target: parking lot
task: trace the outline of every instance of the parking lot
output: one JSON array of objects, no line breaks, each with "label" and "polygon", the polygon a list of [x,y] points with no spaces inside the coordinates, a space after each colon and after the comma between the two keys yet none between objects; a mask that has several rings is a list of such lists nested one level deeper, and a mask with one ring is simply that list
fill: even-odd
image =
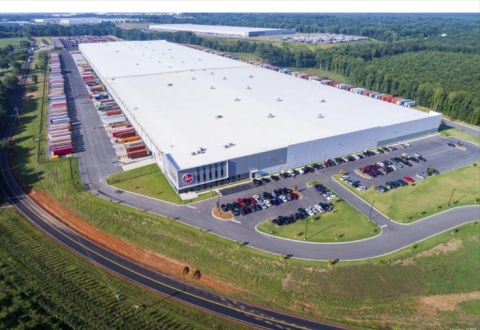
[{"label": "parking lot", "polygon": [[[317,170],[313,173],[302,174],[287,178],[281,178],[278,182],[272,181],[258,187],[254,186],[250,189],[244,190],[221,197],[220,204],[232,203],[239,198],[247,198],[284,187],[297,188],[298,192],[302,195],[302,199],[289,201],[245,216],[235,216],[236,221],[261,222],[269,218],[273,220],[279,216],[286,216],[297,213],[299,208],[305,208],[327,202],[315,189],[306,187],[308,182],[316,180],[323,182],[331,182],[331,177],[336,174],[342,169],[346,175],[360,181],[362,185],[367,187],[383,185],[388,181],[401,180],[405,175],[418,180],[415,175],[433,166],[440,174],[465,166],[480,160],[480,146],[467,142],[461,142],[466,151],[446,145],[449,143],[457,143],[459,139],[452,137],[446,138],[435,135],[417,140],[410,141],[411,146],[406,148],[397,147],[397,150],[358,160],[348,162],[322,169]],[[373,178],[367,179],[355,173],[355,169],[396,157],[400,157],[404,152],[412,157],[415,153],[423,156],[427,161],[416,163],[411,160],[412,167],[406,166],[390,173]],[[340,197],[350,193],[344,188],[329,183],[329,187]],[[209,203],[211,208],[211,200],[202,203]],[[364,203],[360,199],[358,203]]]}]

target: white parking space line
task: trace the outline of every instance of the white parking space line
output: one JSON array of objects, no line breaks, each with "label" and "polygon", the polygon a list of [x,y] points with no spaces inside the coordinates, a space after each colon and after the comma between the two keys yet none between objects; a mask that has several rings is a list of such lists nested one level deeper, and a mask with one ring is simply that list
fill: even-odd
[{"label": "white parking space line", "polygon": [[388,226],[389,225],[384,225],[380,227],[382,229]]},{"label": "white parking space line", "polygon": [[241,222],[234,219],[231,219],[231,221],[236,223],[241,224]]},{"label": "white parking space line", "polygon": [[190,208],[196,209],[196,207],[188,205],[186,206]]}]

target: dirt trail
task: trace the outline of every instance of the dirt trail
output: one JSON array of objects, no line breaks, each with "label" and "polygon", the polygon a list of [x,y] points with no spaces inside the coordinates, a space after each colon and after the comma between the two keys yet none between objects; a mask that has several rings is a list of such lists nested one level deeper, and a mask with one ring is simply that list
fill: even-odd
[{"label": "dirt trail", "polygon": [[441,311],[454,311],[458,309],[458,304],[466,301],[476,299],[480,299],[480,291],[475,292],[456,294],[438,295],[420,298],[420,302],[423,304]]}]

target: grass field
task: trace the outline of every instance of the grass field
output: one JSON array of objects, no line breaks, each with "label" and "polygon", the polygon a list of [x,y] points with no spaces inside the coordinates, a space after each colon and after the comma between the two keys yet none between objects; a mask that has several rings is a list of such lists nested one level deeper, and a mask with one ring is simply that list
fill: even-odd
[{"label": "grass field", "polygon": [[449,136],[453,136],[466,141],[480,145],[480,138],[467,133],[459,129],[455,128],[442,124],[441,125],[439,129],[439,133],[443,136],[447,137]]},{"label": "grass field", "polygon": [[[478,309],[469,314],[462,309],[455,313],[439,310],[422,302],[425,297],[463,295],[480,290],[480,239],[479,224],[467,224],[458,228],[383,257],[364,261],[340,262],[329,268],[325,262],[316,262],[291,258],[282,261],[276,256],[250,248],[191,227],[99,198],[86,191],[81,184],[77,158],[72,158],[72,173],[67,159],[36,164],[36,142],[32,138],[32,126],[39,127],[31,117],[28,121],[22,119],[13,148],[18,173],[36,190],[43,190],[72,211],[96,227],[132,245],[184,263],[221,282],[235,286],[236,292],[227,292],[201,284],[197,284],[243,300],[299,314],[366,329],[392,328],[396,329],[458,328],[471,327],[479,318]],[[457,250],[448,250],[452,239],[462,240]],[[23,116],[32,117],[39,114],[38,109]],[[446,251],[437,255],[437,249]]]},{"label": "grass field", "polygon": [[203,200],[217,196],[216,191],[208,192],[200,195],[196,198],[188,201],[183,201],[174,190],[163,173],[160,170],[156,164],[151,164],[146,166],[114,174],[108,178],[108,182],[117,188],[165,201],[178,204],[186,204]]},{"label": "grass field", "polygon": [[10,45],[14,46],[18,46],[21,41],[29,41],[28,39],[24,38],[0,38],[0,47],[4,47],[10,44]]},{"label": "grass field", "polygon": [[[99,329],[208,329],[214,328],[225,329],[248,329],[246,327],[199,311],[132,285],[104,271],[61,247],[24,220],[13,208],[0,210],[0,307],[2,311],[0,318],[3,329],[72,329],[76,328]],[[119,293],[119,302],[114,296]]]},{"label": "grass field", "polygon": [[[278,228],[273,224],[265,222],[258,225],[257,229],[261,232],[279,237],[302,241],[306,239],[309,242],[345,242],[363,239],[375,236],[380,233],[380,230],[374,222],[370,221],[361,213],[346,202],[338,198],[334,203],[335,207],[335,212],[326,212],[322,214],[318,214],[302,220],[297,221],[293,224],[285,225]],[[316,181],[310,185],[320,183]]]},{"label": "grass field", "polygon": [[336,180],[370,204],[375,200],[374,207],[391,219],[403,223],[409,223],[446,210],[453,190],[455,190],[450,207],[454,207],[468,205],[475,205],[475,201],[480,198],[480,166],[468,166],[463,168],[448,172],[417,182],[413,185],[399,188],[383,193],[370,189],[366,191],[360,192],[350,186],[339,179],[340,175],[335,176]]}]

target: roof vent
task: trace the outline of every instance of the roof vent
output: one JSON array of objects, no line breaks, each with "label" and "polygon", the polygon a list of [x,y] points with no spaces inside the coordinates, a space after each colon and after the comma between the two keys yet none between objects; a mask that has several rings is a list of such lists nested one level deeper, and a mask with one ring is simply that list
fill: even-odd
[{"label": "roof vent", "polygon": [[236,99],[233,101],[237,102],[241,100],[239,98],[234,98]]},{"label": "roof vent", "polygon": [[174,59],[174,57],[171,58]]},{"label": "roof vent", "polygon": [[319,102],[324,103],[326,102],[326,100],[322,100]]},{"label": "roof vent", "polygon": [[317,118],[322,119],[320,118],[324,118],[324,115],[320,114],[318,114]]},{"label": "roof vent", "polygon": [[283,100],[281,98],[277,98],[276,102],[277,101],[278,102],[282,102]]},{"label": "roof vent", "polygon": [[213,86],[210,87],[211,91],[212,90],[216,88]]},{"label": "roof vent", "polygon": [[269,113],[267,117],[268,118],[274,118],[275,116],[273,114]]},{"label": "roof vent", "polygon": [[225,77],[223,77],[223,80],[227,80],[227,78]]},{"label": "roof vent", "polygon": [[119,52],[117,49],[116,52]]},{"label": "roof vent", "polygon": [[200,57],[198,60],[201,61]]},{"label": "roof vent", "polygon": [[229,148],[229,145],[225,145],[223,146],[225,149]]},{"label": "roof vent", "polygon": [[194,77],[192,77],[192,80],[196,80],[196,78]]},{"label": "roof vent", "polygon": [[253,89],[249,86],[248,85],[246,89],[248,90]]},{"label": "roof vent", "polygon": [[161,63],[161,61],[158,61],[158,63]]},{"label": "roof vent", "polygon": [[224,117],[222,115],[218,115],[214,118],[218,119],[222,119]]},{"label": "roof vent", "polygon": [[201,154],[199,153],[203,153],[207,150],[205,148],[199,147],[199,148],[197,153]]},{"label": "roof vent", "polygon": [[212,75],[214,75],[214,72],[209,73]]},{"label": "roof vent", "polygon": [[139,65],[139,63],[136,63],[136,65]]},{"label": "roof vent", "polygon": [[167,87],[172,87],[174,85],[172,84],[168,84]]},{"label": "roof vent", "polygon": [[143,52],[142,55],[145,55]]},{"label": "roof vent", "polygon": [[196,152],[191,152],[191,155],[194,156],[196,155]]},{"label": "roof vent", "polygon": [[248,77],[250,78],[254,78],[254,76],[252,75],[250,76]]},{"label": "roof vent", "polygon": [[172,68],[170,65],[169,68]]},{"label": "roof vent", "polygon": [[167,49],[170,51],[172,49]]},{"label": "roof vent", "polygon": [[182,63],[185,63],[183,60]]}]

